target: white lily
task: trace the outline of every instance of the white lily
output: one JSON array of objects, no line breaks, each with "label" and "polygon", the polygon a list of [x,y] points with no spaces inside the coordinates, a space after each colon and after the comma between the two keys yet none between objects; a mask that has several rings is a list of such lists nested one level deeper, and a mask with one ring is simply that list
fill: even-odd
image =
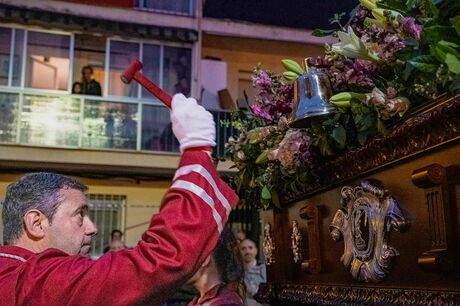
[{"label": "white lily", "polygon": [[339,54],[352,58],[356,58],[365,60],[374,61],[374,62],[379,60],[378,56],[374,53],[366,48],[366,47],[356,34],[349,25],[347,32],[338,31],[339,43],[333,44],[332,47],[332,51]]}]

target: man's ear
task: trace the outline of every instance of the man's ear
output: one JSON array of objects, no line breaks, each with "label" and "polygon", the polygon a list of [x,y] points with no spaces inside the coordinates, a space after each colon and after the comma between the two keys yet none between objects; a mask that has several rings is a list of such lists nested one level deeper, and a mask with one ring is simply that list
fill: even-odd
[{"label": "man's ear", "polygon": [[39,240],[43,238],[45,234],[45,230],[48,225],[47,219],[39,210],[35,209],[30,209],[32,210],[27,211],[23,219],[24,225],[24,229],[26,233],[31,239],[35,240]]}]

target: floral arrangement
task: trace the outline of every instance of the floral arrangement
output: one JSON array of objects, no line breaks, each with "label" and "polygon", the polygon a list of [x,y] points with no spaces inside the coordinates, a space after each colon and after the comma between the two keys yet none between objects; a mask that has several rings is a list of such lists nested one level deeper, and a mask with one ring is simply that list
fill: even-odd
[{"label": "floral arrangement", "polygon": [[336,107],[336,113],[331,116],[313,119],[308,127],[300,129],[288,128],[288,118],[292,110],[293,94],[293,81],[305,72],[299,64],[287,59],[282,61],[286,71],[281,75],[256,67],[252,79],[259,92],[252,104],[250,114],[240,110],[234,113],[232,124],[240,132],[236,138],[231,137],[227,144],[231,159],[238,171],[232,180],[243,202],[261,208],[281,205],[279,198],[299,193],[320,174],[315,172],[316,166],[325,162],[344,150],[362,145],[372,136],[386,132],[386,127],[410,109],[435,100],[443,94],[452,94],[460,91],[460,3],[454,0],[360,0],[360,4],[352,12],[346,25],[342,25],[340,21],[343,14],[336,14],[331,23],[338,25],[339,29],[326,31],[316,30],[317,35],[336,35],[339,43],[325,46],[325,56],[314,60],[312,64],[320,65],[331,81],[333,92],[330,102]]}]

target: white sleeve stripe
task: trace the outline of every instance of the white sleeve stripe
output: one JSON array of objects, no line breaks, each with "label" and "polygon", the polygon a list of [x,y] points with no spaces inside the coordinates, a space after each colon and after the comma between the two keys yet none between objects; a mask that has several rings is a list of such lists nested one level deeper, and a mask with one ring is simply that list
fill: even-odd
[{"label": "white sleeve stripe", "polygon": [[217,185],[214,180],[210,174],[202,165],[198,164],[190,164],[192,165],[183,166],[181,167],[177,170],[173,180],[180,176],[188,174],[192,172],[195,172],[199,174],[206,179],[209,184],[210,184],[214,191],[214,192],[219,200],[225,208],[227,216],[229,215],[231,211],[231,207],[228,201],[220,191],[217,186]]},{"label": "white sleeve stripe", "polygon": [[220,234],[223,228],[222,221],[221,217],[215,208],[215,204],[212,198],[207,194],[205,190],[198,186],[190,182],[189,182],[182,180],[176,180],[171,186],[171,188],[183,189],[191,192],[198,196],[200,198],[211,208],[213,217],[216,223],[218,230]]}]

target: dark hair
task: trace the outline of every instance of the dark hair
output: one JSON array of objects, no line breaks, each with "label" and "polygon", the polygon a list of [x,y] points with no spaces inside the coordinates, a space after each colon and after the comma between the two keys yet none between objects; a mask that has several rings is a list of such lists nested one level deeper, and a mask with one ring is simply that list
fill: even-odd
[{"label": "dark hair", "polygon": [[93,70],[92,66],[88,65],[87,65],[83,67],[81,71],[82,75],[86,69],[89,69],[91,74],[93,74]]},{"label": "dark hair", "polygon": [[240,252],[238,248],[238,244],[230,228],[229,227],[225,227],[221,234],[221,235],[215,248],[212,253],[212,256],[216,264],[216,266],[221,276],[223,282],[227,283],[241,280],[244,276],[244,269],[242,263],[241,256]]},{"label": "dark hair", "polygon": [[61,189],[66,188],[79,190],[83,192],[87,190],[86,186],[68,177],[59,174],[42,172],[27,174],[8,186],[3,204],[3,210],[2,217],[4,226],[3,239],[5,244],[11,244],[20,237],[23,232],[23,217],[30,209],[37,209],[45,215],[51,223],[58,206],[64,200],[60,194]]},{"label": "dark hair", "polygon": [[119,233],[121,237],[122,235],[123,237],[123,232],[121,230],[115,229],[111,231],[111,235],[110,236],[112,240],[115,233]]},{"label": "dark hair", "polygon": [[75,90],[75,88],[77,85],[80,86],[80,92],[78,93],[81,93],[81,89],[82,85],[80,82],[74,82],[72,86],[72,93],[76,93]]}]

